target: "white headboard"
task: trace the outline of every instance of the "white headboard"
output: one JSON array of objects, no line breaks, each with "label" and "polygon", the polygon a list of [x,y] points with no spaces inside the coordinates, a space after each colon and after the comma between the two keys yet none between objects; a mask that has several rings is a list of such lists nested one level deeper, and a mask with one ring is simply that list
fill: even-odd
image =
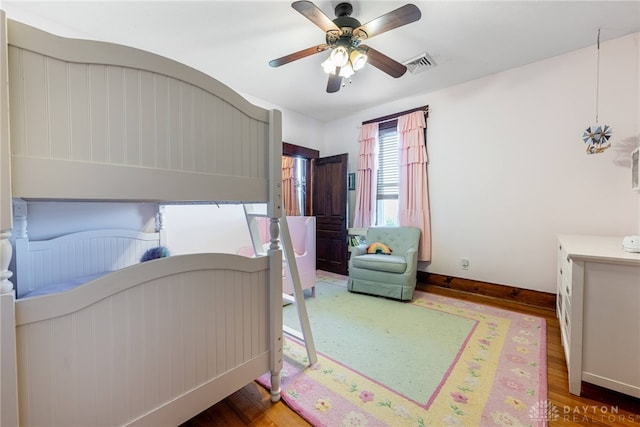
[{"label": "white headboard", "polygon": [[146,233],[132,230],[106,229],[73,233],[48,240],[31,241],[27,238],[16,238],[16,260],[17,298],[21,297],[26,293],[53,284],[114,271],[139,263],[142,256],[147,250],[161,245],[159,233]]}]

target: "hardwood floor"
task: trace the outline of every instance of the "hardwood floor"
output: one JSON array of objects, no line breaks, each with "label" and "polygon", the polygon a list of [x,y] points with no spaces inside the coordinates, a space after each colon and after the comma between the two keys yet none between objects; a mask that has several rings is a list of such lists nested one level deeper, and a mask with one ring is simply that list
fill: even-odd
[{"label": "hardwood floor", "polygon": [[[516,303],[495,298],[448,289],[437,286],[419,284],[418,289],[429,292],[461,299],[545,318],[547,325],[547,359],[548,399],[557,409],[549,421],[549,426],[640,426],[640,399],[634,398],[597,387],[584,384],[581,397],[569,394],[566,363],[560,339],[560,329],[554,310]],[[268,392],[256,383],[251,383],[227,398],[186,422],[182,427],[239,426],[308,426],[309,424],[286,406],[282,401],[274,404],[270,402]]]}]

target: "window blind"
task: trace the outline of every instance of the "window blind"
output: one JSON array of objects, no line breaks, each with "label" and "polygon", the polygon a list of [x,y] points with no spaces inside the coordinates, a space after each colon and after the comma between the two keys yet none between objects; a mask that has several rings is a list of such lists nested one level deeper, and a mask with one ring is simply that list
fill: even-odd
[{"label": "window blind", "polygon": [[378,156],[377,187],[377,200],[390,199],[398,199],[399,187],[399,156],[397,124],[397,119],[392,121],[381,123],[379,127],[378,146],[379,151]]}]

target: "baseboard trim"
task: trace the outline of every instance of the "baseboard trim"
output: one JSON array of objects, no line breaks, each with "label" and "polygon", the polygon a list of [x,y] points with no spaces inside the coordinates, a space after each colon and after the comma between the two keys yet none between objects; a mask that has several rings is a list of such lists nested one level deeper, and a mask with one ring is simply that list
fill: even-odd
[{"label": "baseboard trim", "polygon": [[460,278],[427,272],[419,271],[417,273],[418,289],[420,284],[437,286],[448,289],[491,297],[522,304],[534,306],[546,309],[555,310],[556,306],[556,295],[551,293],[540,291],[525,289],[507,285],[501,285],[469,279]]}]

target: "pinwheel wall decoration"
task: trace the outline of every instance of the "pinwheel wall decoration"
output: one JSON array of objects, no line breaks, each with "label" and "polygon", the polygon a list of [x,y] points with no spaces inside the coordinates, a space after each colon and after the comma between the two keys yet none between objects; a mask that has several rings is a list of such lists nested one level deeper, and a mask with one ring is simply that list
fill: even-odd
[{"label": "pinwheel wall decoration", "polygon": [[600,125],[597,124],[590,126],[584,131],[582,139],[587,145],[586,154],[592,154],[601,153],[611,146],[611,142],[609,140],[612,134],[611,126],[605,125]]},{"label": "pinwheel wall decoration", "polygon": [[597,42],[597,59],[596,82],[596,105],[595,124],[588,127],[584,132],[582,137],[583,142],[587,144],[586,151],[587,154],[594,154],[601,153],[610,147],[611,145],[610,139],[612,135],[612,128],[608,125],[602,125],[598,124],[599,85],[600,52],[600,29],[598,29]]}]

